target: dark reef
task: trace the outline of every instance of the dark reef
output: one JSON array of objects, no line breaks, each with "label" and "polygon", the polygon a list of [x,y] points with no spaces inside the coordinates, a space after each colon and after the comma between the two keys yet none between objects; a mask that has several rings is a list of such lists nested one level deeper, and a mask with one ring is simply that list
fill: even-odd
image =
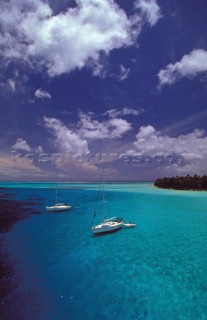
[{"label": "dark reef", "polygon": [[4,301],[9,294],[17,285],[14,280],[13,275],[13,261],[11,261],[11,257],[8,256],[7,251],[3,242],[3,235],[7,232],[19,221],[28,217],[32,214],[37,214],[41,212],[34,208],[37,203],[32,199],[28,199],[28,201],[24,202],[14,199],[13,196],[7,194],[6,189],[0,187],[0,298],[1,310],[4,306]]},{"label": "dark reef", "polygon": [[158,179],[153,184],[157,187],[166,189],[185,190],[192,190],[207,191],[207,175],[201,176],[196,175],[192,176],[188,175],[186,176],[179,176],[168,178],[166,177]]}]

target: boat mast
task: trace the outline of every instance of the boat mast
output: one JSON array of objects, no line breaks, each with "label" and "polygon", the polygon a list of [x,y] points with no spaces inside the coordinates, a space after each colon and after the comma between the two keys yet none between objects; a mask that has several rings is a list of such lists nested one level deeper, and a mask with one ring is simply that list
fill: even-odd
[{"label": "boat mast", "polygon": [[103,199],[102,197],[103,205],[103,219],[105,219],[105,193],[104,184],[104,180],[103,182],[103,188],[102,186],[103,194]]},{"label": "boat mast", "polygon": [[56,169],[56,186],[55,199],[55,205],[57,205],[57,167],[55,167]]},{"label": "boat mast", "polygon": [[98,199],[100,203],[100,196],[101,188],[101,184],[103,181],[103,171],[102,169],[100,180],[98,184],[98,191],[96,197],[95,205],[94,209],[93,214],[91,225],[92,227],[94,219],[96,215],[98,202]]}]

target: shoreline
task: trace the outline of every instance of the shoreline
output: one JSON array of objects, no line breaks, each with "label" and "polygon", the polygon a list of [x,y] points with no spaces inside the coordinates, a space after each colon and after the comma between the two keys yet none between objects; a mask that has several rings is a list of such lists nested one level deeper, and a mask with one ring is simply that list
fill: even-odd
[{"label": "shoreline", "polygon": [[160,189],[164,190],[179,191],[186,191],[201,192],[207,192],[207,190],[203,189],[182,189],[168,188],[161,187],[154,185],[154,187]]}]

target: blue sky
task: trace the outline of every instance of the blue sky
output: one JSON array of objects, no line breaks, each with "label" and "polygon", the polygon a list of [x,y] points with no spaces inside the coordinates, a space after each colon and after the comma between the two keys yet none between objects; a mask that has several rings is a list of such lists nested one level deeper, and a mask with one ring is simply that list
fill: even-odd
[{"label": "blue sky", "polygon": [[59,179],[65,181],[84,181],[97,180],[100,175],[100,167],[105,166],[106,179],[113,181],[128,181],[153,180],[157,177],[190,174],[206,174],[207,137],[207,2],[203,0],[194,1],[190,0],[136,0],[132,1],[92,0],[18,0],[6,0],[0,2],[0,91],[1,125],[0,180],[54,180],[54,163],[58,168]]}]

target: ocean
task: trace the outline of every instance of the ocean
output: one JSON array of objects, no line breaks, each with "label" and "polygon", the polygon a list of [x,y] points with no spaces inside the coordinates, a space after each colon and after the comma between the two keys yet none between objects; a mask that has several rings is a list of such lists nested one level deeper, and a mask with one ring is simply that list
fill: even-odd
[{"label": "ocean", "polygon": [[[12,209],[20,218],[1,233],[1,252],[4,262],[3,282],[4,290],[0,300],[1,320],[114,320],[207,320],[207,192],[164,190],[155,188],[152,183],[111,183],[105,185],[106,207],[112,216],[122,217],[128,222],[136,222],[136,227],[100,236],[92,236],[91,226],[96,200],[98,185],[94,183],[58,183],[58,198],[60,202],[67,202],[73,206],[69,211],[60,213],[48,213],[44,206],[53,204],[55,196],[55,183],[5,183],[0,183],[2,197],[7,197],[13,205]],[[98,207],[94,223],[98,224],[103,218],[101,208]],[[1,217],[6,213],[1,206]],[[26,209],[26,214],[20,217]]]}]

